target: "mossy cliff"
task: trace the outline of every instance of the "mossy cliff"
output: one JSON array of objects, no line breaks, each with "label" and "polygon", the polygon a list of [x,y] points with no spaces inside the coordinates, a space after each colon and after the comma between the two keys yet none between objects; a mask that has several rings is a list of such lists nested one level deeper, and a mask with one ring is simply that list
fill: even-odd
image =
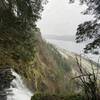
[{"label": "mossy cliff", "polygon": [[24,65],[21,71],[17,68],[15,68],[15,70],[19,70],[18,72],[22,72],[21,73],[26,81],[26,82],[30,89],[35,90],[33,91],[38,92],[42,91],[40,92],[53,93],[64,93],[69,90],[70,90],[70,78],[69,78],[71,75],[71,69],[72,63],[69,59],[68,62],[57,50],[54,46],[50,44],[45,42],[42,38],[40,32],[37,32],[35,35],[36,42],[35,40],[36,51],[35,55],[34,60],[33,62],[30,62],[30,66],[26,66],[26,68]]},{"label": "mossy cliff", "polygon": [[[30,51],[31,49],[28,48],[28,45],[26,41],[27,39],[24,41],[23,39],[23,44],[21,41],[21,44],[16,44],[16,47],[14,48],[12,43],[11,45],[11,49],[9,44],[8,48],[1,45],[0,52],[0,63],[1,67],[4,66],[10,66],[10,68],[12,68],[23,77],[23,79],[28,87],[33,91],[38,92],[43,91],[41,92],[56,93],[62,93],[67,91],[70,90],[70,78],[68,77],[71,77],[71,68],[73,65],[72,59],[71,61],[69,56],[69,59],[67,59],[60,54],[54,46],[48,43],[47,43],[42,39],[41,34],[38,29],[38,31],[36,32],[32,31],[34,34],[33,39],[34,39],[33,43],[34,42],[32,46],[35,48],[33,48],[34,52]],[[23,52],[20,56],[19,54],[23,51]],[[28,60],[25,60],[25,58],[26,56]],[[25,48],[25,43],[27,44]],[[31,56],[28,55],[32,54],[31,55]],[[32,55],[33,52],[33,57]]]},{"label": "mossy cliff", "polygon": [[[32,49],[29,49],[26,41],[27,39],[19,44],[16,45],[16,47],[15,49],[12,45],[10,49],[10,46],[6,47],[5,47],[1,45],[0,52],[0,68],[4,68],[1,66],[10,66],[10,68],[14,69],[17,73],[21,75],[24,81],[28,87],[29,88],[34,92],[40,92],[53,94],[57,93],[62,94],[68,92],[72,92],[75,88],[73,87],[73,83],[71,79],[72,79],[73,75],[73,71],[76,70],[75,67],[76,66],[77,66],[75,58],[75,54],[73,58],[73,54],[66,52],[55,47],[51,44],[47,43],[42,39],[41,34],[39,31],[35,32],[33,30],[31,31],[33,35],[32,41],[30,40],[32,43],[33,51],[31,51]],[[24,45],[27,44],[26,46]],[[13,48],[14,50],[13,52]],[[30,45],[29,46],[30,48]],[[21,53],[22,52],[24,53]],[[19,55],[20,54],[22,55]],[[27,59],[29,60],[26,60]]]}]

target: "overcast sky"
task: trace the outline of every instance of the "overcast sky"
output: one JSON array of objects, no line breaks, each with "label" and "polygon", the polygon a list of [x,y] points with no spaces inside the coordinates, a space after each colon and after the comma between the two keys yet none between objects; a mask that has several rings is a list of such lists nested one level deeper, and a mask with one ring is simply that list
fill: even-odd
[{"label": "overcast sky", "polygon": [[72,4],[68,4],[68,0],[49,0],[49,2],[45,7],[43,12],[42,13],[42,19],[38,21],[37,26],[38,24],[38,26],[41,30],[41,32],[43,35],[48,34],[66,35],[75,35],[76,29],[77,29],[77,25],[87,20],[91,19],[91,17],[89,16],[85,16],[80,13],[85,9],[85,6],[81,6],[77,4],[79,3]]}]

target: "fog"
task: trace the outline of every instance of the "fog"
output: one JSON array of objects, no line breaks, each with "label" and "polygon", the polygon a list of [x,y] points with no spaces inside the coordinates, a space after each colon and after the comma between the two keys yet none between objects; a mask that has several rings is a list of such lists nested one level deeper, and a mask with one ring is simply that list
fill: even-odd
[{"label": "fog", "polygon": [[92,19],[92,16],[86,15],[82,15],[82,13],[81,12],[85,10],[86,6],[85,5],[81,6],[83,5],[79,5],[79,2],[77,2],[73,4],[69,4],[68,1],[69,0],[49,0],[49,2],[46,6],[45,4],[44,11],[42,13],[42,19],[38,21],[37,26],[38,24],[38,26],[41,30],[42,35],[49,34],[64,35],[75,35],[77,27],[80,23],[84,22],[84,21]]}]

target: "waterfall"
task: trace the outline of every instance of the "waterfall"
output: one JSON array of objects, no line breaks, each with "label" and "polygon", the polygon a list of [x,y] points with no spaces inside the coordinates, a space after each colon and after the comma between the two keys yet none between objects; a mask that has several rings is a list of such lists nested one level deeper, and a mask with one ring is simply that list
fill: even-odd
[{"label": "waterfall", "polygon": [[22,79],[20,75],[18,75],[13,69],[12,72],[12,76],[13,74],[16,78],[12,81],[10,89],[9,88],[8,92],[10,91],[10,94],[9,92],[7,98],[7,100],[31,100],[31,98],[32,94],[29,90],[24,84]]}]

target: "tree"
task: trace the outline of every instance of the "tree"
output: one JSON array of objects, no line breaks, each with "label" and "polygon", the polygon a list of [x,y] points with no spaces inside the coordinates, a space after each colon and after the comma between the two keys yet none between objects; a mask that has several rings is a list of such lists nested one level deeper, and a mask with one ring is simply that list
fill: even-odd
[{"label": "tree", "polygon": [[92,62],[91,61],[89,62],[91,65],[91,72],[89,69],[89,71],[85,69],[81,61],[81,56],[79,59],[76,57],[77,66],[78,68],[78,72],[80,75],[73,78],[75,79],[79,79],[78,84],[79,82],[78,86],[79,85],[83,91],[85,99],[84,97],[84,100],[99,100],[100,99],[99,95],[98,86],[99,88],[98,78],[99,74],[98,71],[98,67],[96,71],[94,68],[94,66]]},{"label": "tree", "polygon": [[[76,41],[77,43],[85,41],[89,39],[91,40],[91,43],[87,44],[85,48],[84,49],[85,53],[91,53],[89,52],[97,54],[99,53],[100,45],[100,21],[99,23],[100,17],[100,0],[80,0],[80,4],[86,4],[88,8],[85,10],[83,14],[89,14],[94,15],[94,19],[83,23],[78,26],[76,36]],[[71,0],[69,1],[73,3],[74,1],[75,0]]]},{"label": "tree", "polygon": [[35,51],[35,44],[34,33],[38,30],[36,26],[36,22],[40,17],[41,19],[41,12],[43,9],[43,3],[46,1],[44,0],[0,0],[0,59],[9,60],[9,58],[13,59],[17,61],[21,60],[22,61],[27,62],[33,60]]},{"label": "tree", "polygon": [[40,13],[43,9],[43,8],[42,4],[44,0],[1,0],[0,3],[0,25],[7,25],[14,26],[12,25],[16,26],[17,24],[22,25],[20,24],[26,25],[22,27],[24,27],[27,25],[25,24],[30,24],[30,25],[34,24],[37,20],[39,17],[40,19]]}]

